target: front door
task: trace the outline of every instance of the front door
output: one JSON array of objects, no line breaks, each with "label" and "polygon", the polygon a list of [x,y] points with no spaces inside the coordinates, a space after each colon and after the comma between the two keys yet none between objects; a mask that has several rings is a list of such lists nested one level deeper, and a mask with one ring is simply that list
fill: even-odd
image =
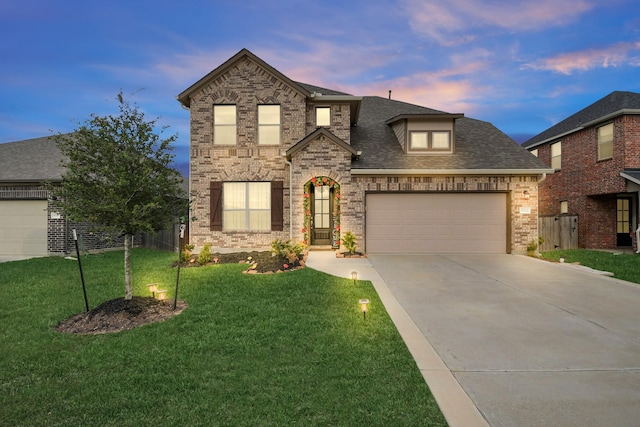
[{"label": "front door", "polygon": [[331,198],[332,187],[326,186],[312,186],[311,201],[312,212],[311,213],[311,245],[331,245],[331,233],[333,228],[332,223],[332,205],[332,196]]},{"label": "front door", "polygon": [[631,199],[627,198],[617,198],[617,246],[620,247],[632,246],[632,241],[630,233],[631,231]]}]

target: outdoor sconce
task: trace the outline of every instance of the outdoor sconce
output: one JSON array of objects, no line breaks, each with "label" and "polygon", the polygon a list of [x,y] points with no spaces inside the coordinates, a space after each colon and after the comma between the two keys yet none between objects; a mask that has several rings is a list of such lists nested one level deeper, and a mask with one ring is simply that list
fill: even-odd
[{"label": "outdoor sconce", "polygon": [[358,273],[357,271],[353,271],[352,270],[351,275],[353,282],[354,286],[356,284]]},{"label": "outdoor sconce", "polygon": [[524,195],[524,199],[527,200],[531,199],[530,198],[530,195],[528,191],[526,189],[523,194]]},{"label": "outdoor sconce", "polygon": [[147,285],[149,292],[151,292],[152,295],[155,299],[155,294],[157,291],[157,283],[152,283]]},{"label": "outdoor sconce", "polygon": [[165,300],[166,298],[166,290],[158,290],[157,293],[157,299],[160,300]]},{"label": "outdoor sconce", "polygon": [[367,320],[366,319],[366,314],[368,310],[368,304],[370,303],[369,299],[359,299],[360,309],[363,314],[363,319]]}]

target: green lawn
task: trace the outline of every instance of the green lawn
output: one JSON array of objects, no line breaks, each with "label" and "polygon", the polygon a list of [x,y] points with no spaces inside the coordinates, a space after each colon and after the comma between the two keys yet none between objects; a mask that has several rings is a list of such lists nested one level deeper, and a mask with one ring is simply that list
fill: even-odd
[{"label": "green lawn", "polygon": [[[243,275],[241,265],[219,265],[181,270],[180,295],[190,305],[184,312],[164,322],[114,334],[90,336],[60,334],[51,329],[62,320],[85,309],[77,262],[53,257],[0,264],[0,426],[209,426],[354,425],[434,426],[447,425],[416,366],[370,282],[341,279],[308,268],[277,275]],[[122,251],[82,257],[90,307],[124,295]],[[146,283],[159,282],[173,298],[176,270],[168,266],[177,254],[138,249],[133,252],[134,294],[147,296]],[[361,298],[371,299],[370,311],[365,322],[356,303]]]},{"label": "green lawn", "polygon": [[616,278],[636,283],[640,283],[640,255],[634,254],[613,253],[602,251],[579,249],[571,250],[559,250],[544,252],[541,254],[543,258],[548,260],[557,261],[562,257],[568,263],[578,262],[583,265],[599,270],[613,273]]}]

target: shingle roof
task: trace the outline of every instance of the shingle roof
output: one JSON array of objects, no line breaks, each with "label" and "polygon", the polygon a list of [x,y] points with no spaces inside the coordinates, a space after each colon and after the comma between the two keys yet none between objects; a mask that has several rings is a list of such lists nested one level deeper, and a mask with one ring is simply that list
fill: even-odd
[{"label": "shingle roof", "polygon": [[342,92],[341,92],[331,89],[321,87],[312,85],[305,83],[299,82],[295,82],[298,84],[303,87],[311,93],[315,93],[313,92],[319,93],[325,95],[352,95]]},{"label": "shingle roof", "polygon": [[551,139],[557,138],[573,131],[578,130],[586,124],[608,116],[623,110],[636,110],[640,109],[640,93],[624,91],[615,91],[560,122],[528,140],[521,145],[524,147],[530,147]]},{"label": "shingle roof", "polygon": [[49,137],[43,137],[27,140],[5,143],[0,144],[0,182],[26,182],[61,181],[62,177],[63,169],[60,165],[63,157],[53,138]]},{"label": "shingle roof", "polygon": [[352,128],[351,143],[355,149],[362,152],[360,158],[352,163],[352,169],[412,169],[435,170],[481,170],[485,169],[500,170],[548,170],[547,166],[490,123],[469,118],[458,118],[455,122],[455,150],[454,154],[432,155],[406,155],[391,127],[385,124],[388,119],[403,114],[428,115],[441,115],[446,113],[437,110],[375,96],[364,96],[362,102],[360,119],[356,127]]}]

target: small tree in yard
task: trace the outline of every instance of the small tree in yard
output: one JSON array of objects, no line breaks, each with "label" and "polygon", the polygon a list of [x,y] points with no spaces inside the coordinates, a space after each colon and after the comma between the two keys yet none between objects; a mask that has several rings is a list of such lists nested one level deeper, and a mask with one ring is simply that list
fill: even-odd
[{"label": "small tree in yard", "polygon": [[175,156],[171,153],[176,135],[163,139],[154,132],[156,120],[145,121],[144,114],[137,105],[130,105],[119,92],[117,96],[119,114],[103,117],[93,114],[71,134],[60,134],[55,136],[58,147],[67,159],[63,164],[65,171],[61,187],[54,191],[67,216],[74,221],[89,222],[122,235],[124,240],[125,300],[132,299],[132,287],[130,253],[132,236],[140,232],[154,232],[162,230],[180,216],[186,214],[187,206],[186,195],[180,187],[182,177],[178,171],[169,166]]}]

